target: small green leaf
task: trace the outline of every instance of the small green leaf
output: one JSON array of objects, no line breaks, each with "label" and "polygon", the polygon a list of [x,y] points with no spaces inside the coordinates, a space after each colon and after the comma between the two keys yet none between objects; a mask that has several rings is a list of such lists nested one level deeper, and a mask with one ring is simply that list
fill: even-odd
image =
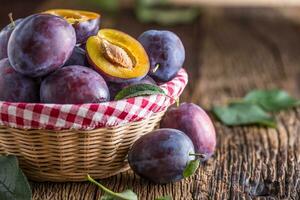
[{"label": "small green leaf", "polygon": [[115,96],[115,100],[118,100],[130,98],[140,96],[147,96],[151,95],[158,94],[166,95],[164,91],[159,87],[155,85],[147,84],[135,84],[137,85],[132,85],[125,88],[116,94],[118,95]]},{"label": "small green leaf", "polygon": [[157,200],[172,200],[172,197],[168,195],[166,196],[161,197],[154,199]]},{"label": "small green leaf", "polygon": [[87,179],[92,183],[96,185],[105,192],[104,196],[103,196],[99,199],[104,200],[138,200],[137,196],[134,192],[130,190],[126,190],[120,193],[117,193],[112,191],[101,184],[88,175],[87,174]]},{"label": "small green leaf", "polygon": [[264,110],[272,112],[275,111],[279,111],[282,109],[286,109],[299,105],[299,101],[298,101],[290,96],[286,91],[275,89],[271,90],[256,90],[252,91],[246,95],[244,99],[246,102],[250,102],[258,105],[262,107]]},{"label": "small green leaf", "polygon": [[186,178],[194,174],[198,168],[200,163],[200,161],[201,160],[198,159],[190,161],[184,170],[183,175]]},{"label": "small green leaf", "polygon": [[0,156],[0,199],[15,200],[30,200],[32,199],[32,195],[30,186],[25,176],[19,167],[17,158],[14,156]]},{"label": "small green leaf", "polygon": [[216,116],[225,124],[230,126],[239,125],[248,125],[257,124],[272,127],[276,127],[276,122],[272,116],[265,112],[262,108],[257,105],[250,103],[232,103],[225,107],[221,107],[217,106],[213,108],[213,111]]}]

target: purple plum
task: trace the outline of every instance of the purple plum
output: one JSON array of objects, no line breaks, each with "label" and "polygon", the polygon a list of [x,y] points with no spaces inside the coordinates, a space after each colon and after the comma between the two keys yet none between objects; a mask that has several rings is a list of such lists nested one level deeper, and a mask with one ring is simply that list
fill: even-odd
[{"label": "purple plum", "polygon": [[128,155],[128,159],[131,169],[140,176],[149,180],[156,183],[163,184],[180,180],[184,178],[183,175],[184,170],[189,162],[195,159],[194,156],[189,155],[194,153],[194,149],[193,144],[189,138],[182,132],[178,130],[172,129],[158,129],[145,135],[140,138],[135,142],[130,150]]},{"label": "purple plum", "polygon": [[7,50],[8,42],[11,35],[11,34],[15,28],[22,20],[23,19],[19,19],[13,22],[15,24],[11,23],[1,30],[0,35],[0,60],[8,57]]},{"label": "purple plum", "polygon": [[7,58],[0,60],[0,99],[1,101],[16,102],[29,102],[34,103],[39,102],[39,85],[38,81],[31,78],[23,75],[15,71],[10,64],[8,58]]},{"label": "purple plum", "polygon": [[75,66],[67,66],[55,71],[55,72],[46,77],[42,82],[40,90],[40,94],[41,102],[46,103],[69,104],[95,103],[109,101],[109,91],[105,81],[98,73],[91,69],[83,66]]},{"label": "purple plum", "polygon": [[202,159],[204,161],[211,157],[214,152],[216,144],[216,135],[214,126],[210,118],[203,109],[196,105],[192,103],[183,103],[177,108],[172,108],[167,111],[160,125],[161,128],[172,128],[177,129],[182,131],[189,136],[193,143],[195,148],[195,152],[201,154],[204,156]]},{"label": "purple plum", "polygon": [[185,58],[185,50],[183,45],[179,37],[174,33],[170,31],[150,30],[141,34],[138,39],[141,43],[145,49],[149,57],[150,63],[150,69],[149,74],[155,81],[165,82],[169,81],[175,77],[178,71],[182,68]]},{"label": "purple plum", "polygon": [[46,75],[62,67],[72,54],[76,41],[76,37],[74,29],[68,22],[61,18],[50,14],[34,14],[24,19],[14,30],[8,42],[8,57],[12,66],[13,66],[16,71],[25,75],[33,77],[38,77]]}]

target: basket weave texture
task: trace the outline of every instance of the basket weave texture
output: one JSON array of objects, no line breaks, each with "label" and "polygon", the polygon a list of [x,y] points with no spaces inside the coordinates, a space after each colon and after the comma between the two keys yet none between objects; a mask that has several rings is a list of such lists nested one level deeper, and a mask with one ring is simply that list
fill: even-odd
[{"label": "basket weave texture", "polygon": [[[21,167],[29,179],[37,181],[52,181],[56,182],[77,181],[85,181],[87,173],[96,178],[106,178],[127,170],[129,168],[126,159],[128,151],[133,142],[143,135],[151,131],[158,126],[160,121],[166,110],[182,92],[187,83],[187,73],[182,69],[175,78],[169,82],[159,87],[163,88],[169,97],[158,95],[154,95],[147,97],[139,97],[118,101],[97,104],[67,105],[32,104],[0,102],[0,154],[10,154],[18,156]],[[63,125],[56,128],[55,124],[72,111],[73,115],[81,114],[80,109],[86,109],[97,105],[97,109],[93,111],[95,115],[100,116],[98,112],[105,108],[106,112],[101,113],[102,118],[89,116],[93,122],[92,128],[88,126],[84,123],[87,118],[81,117],[81,121],[77,120],[58,124]],[[59,109],[59,113],[64,113],[66,106],[70,108],[65,115],[59,115],[54,124],[50,114],[46,115],[42,112],[45,107]],[[124,114],[118,115],[123,111],[115,105],[131,105],[130,109],[123,110],[128,115],[140,117],[126,118]],[[35,118],[36,115],[35,110],[42,114]],[[30,117],[23,114],[31,112]],[[132,102],[141,102],[141,104],[132,104]],[[36,106],[43,109],[34,110]],[[159,101],[151,103],[154,99]],[[108,112],[107,109],[111,111],[113,108],[113,112]]]}]

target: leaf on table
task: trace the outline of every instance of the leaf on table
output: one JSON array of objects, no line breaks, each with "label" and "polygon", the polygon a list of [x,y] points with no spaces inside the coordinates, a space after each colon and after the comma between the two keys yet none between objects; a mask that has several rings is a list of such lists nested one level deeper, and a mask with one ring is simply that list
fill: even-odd
[{"label": "leaf on table", "polygon": [[249,93],[245,96],[244,101],[256,104],[262,107],[264,110],[272,112],[275,111],[279,111],[282,109],[286,109],[299,105],[299,101],[290,96],[286,91],[275,89],[271,90],[254,90]]},{"label": "leaf on table", "polygon": [[190,161],[184,170],[183,174],[183,178],[184,177],[186,178],[194,174],[198,168],[200,163],[200,161],[201,160],[198,159]]},{"label": "leaf on table", "polygon": [[262,108],[257,105],[250,103],[245,102],[243,103],[232,103],[227,106],[223,107],[219,106],[215,106],[212,111],[218,118],[220,120],[225,124],[230,126],[239,125],[251,125],[255,124],[262,125],[270,127],[276,127],[276,122],[274,118],[263,110]]},{"label": "leaf on table", "polygon": [[112,191],[101,184],[88,175],[87,174],[87,179],[92,183],[96,185],[106,193],[99,199],[102,200],[138,200],[137,196],[134,192],[130,190],[126,190],[120,193],[117,193]]},{"label": "leaf on table", "polygon": [[0,156],[0,199],[15,200],[30,200],[32,199],[32,195],[30,186],[25,176],[19,167],[17,158],[14,156]]},{"label": "leaf on table", "polygon": [[129,98],[141,96],[147,96],[151,95],[158,94],[166,95],[164,91],[159,87],[155,85],[147,84],[135,84],[137,85],[133,85],[126,87],[116,94],[115,99],[116,100],[126,99]]},{"label": "leaf on table", "polygon": [[172,197],[168,195],[169,196],[165,196],[154,199],[156,200],[172,200]]}]

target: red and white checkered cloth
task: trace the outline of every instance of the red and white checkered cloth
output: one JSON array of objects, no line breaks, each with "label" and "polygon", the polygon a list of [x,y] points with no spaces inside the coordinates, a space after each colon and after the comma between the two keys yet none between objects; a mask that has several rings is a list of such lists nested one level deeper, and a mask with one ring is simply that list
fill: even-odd
[{"label": "red and white checkered cloth", "polygon": [[154,95],[142,97],[138,97],[115,101],[101,103],[83,104],[52,104],[30,103],[24,103],[4,102],[0,101],[0,125],[10,127],[24,129],[36,129],[59,130],[67,129],[84,130],[91,130],[97,128],[114,126],[128,123],[129,122],[138,121],[147,118],[153,114],[162,111],[175,102],[175,101],[180,95],[187,84],[188,78],[186,71],[182,68],[173,80],[159,86],[166,92],[167,96],[161,95]]}]

